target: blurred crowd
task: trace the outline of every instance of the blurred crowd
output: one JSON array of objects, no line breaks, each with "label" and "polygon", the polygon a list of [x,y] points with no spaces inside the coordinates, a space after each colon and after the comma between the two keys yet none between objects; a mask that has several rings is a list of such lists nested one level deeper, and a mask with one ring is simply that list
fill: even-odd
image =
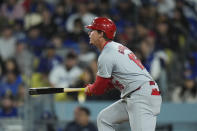
[{"label": "blurred crowd", "polygon": [[[0,117],[11,116],[17,116],[17,107],[23,105],[25,100],[25,94],[28,88],[48,86],[55,87],[80,88],[89,83],[92,83],[95,79],[97,68],[97,60],[99,52],[96,48],[89,44],[88,30],[83,27],[89,25],[95,17],[100,16],[111,18],[117,26],[115,41],[119,42],[126,46],[134,52],[157,82],[158,82],[164,101],[183,102],[197,102],[197,13],[197,0],[0,0],[0,94],[1,104]],[[59,94],[54,96],[55,101],[90,100],[112,100],[119,99],[119,91],[115,90],[108,92],[102,96],[97,96],[87,97],[82,93],[75,93]]]}]

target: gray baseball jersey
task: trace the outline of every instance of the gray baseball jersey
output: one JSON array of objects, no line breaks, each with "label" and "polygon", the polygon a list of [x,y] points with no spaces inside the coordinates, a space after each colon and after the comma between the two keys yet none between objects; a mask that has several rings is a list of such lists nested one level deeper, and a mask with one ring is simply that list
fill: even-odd
[{"label": "gray baseball jersey", "polygon": [[104,47],[98,59],[98,70],[97,75],[106,78],[112,78],[112,82],[115,87],[121,91],[121,98],[122,98],[126,95],[132,91],[136,89],[145,82],[153,80],[149,73],[147,71],[141,63],[136,57],[133,52],[121,44],[113,41],[111,41]]}]

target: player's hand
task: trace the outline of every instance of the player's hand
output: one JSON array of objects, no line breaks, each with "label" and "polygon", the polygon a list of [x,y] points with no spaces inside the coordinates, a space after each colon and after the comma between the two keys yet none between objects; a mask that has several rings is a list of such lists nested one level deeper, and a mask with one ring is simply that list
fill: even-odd
[{"label": "player's hand", "polygon": [[91,84],[87,84],[89,85],[86,85],[85,89],[85,93],[87,96],[91,96],[92,94],[90,90],[91,86],[93,85]]}]

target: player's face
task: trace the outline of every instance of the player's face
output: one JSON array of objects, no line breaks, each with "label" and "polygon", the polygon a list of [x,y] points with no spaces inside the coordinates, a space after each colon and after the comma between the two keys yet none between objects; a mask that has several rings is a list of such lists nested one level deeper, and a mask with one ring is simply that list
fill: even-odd
[{"label": "player's face", "polygon": [[91,30],[90,32],[89,30],[89,34],[88,32],[90,40],[90,44],[92,44],[96,46],[97,47],[99,43],[100,34],[95,30]]}]

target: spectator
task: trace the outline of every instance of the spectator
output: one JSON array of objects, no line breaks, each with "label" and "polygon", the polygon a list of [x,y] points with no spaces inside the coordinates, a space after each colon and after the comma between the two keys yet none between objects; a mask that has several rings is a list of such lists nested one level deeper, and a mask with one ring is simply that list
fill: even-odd
[{"label": "spectator", "polygon": [[156,19],[158,14],[157,10],[157,6],[156,6],[153,4],[144,4],[144,6],[142,6],[139,8],[138,19],[139,22],[144,23],[150,28],[152,29],[154,28]]},{"label": "spectator", "polygon": [[[109,1],[110,2],[109,0],[100,0],[99,2],[98,9],[96,10],[100,10],[96,12],[94,11],[96,15],[101,16],[102,14],[102,16],[106,15],[110,15],[111,11],[110,5]],[[93,10],[89,8],[90,10],[91,11]],[[89,5],[87,6],[89,7]]]},{"label": "spectator", "polygon": [[53,23],[52,19],[52,15],[50,11],[46,9],[42,11],[42,19],[43,21],[40,25],[41,35],[42,33],[44,37],[48,39],[51,38],[55,31],[56,33],[57,31],[57,26]]},{"label": "spectator", "polygon": [[77,7],[76,0],[60,0],[60,4],[64,6],[65,13],[69,16],[72,14],[76,12],[77,8],[76,5]]},{"label": "spectator", "polygon": [[188,57],[186,62],[185,67],[186,68],[191,70],[191,75],[195,78],[193,79],[197,80],[197,53],[195,50],[194,52],[190,52],[189,56]]},{"label": "spectator", "polygon": [[[136,7],[134,3],[132,1],[128,0],[120,0],[118,1],[117,1],[116,5],[116,9],[118,13],[121,17],[123,19],[127,21],[136,22],[134,21],[137,13],[136,12]],[[126,13],[129,12],[131,13]]]},{"label": "spectator", "polygon": [[62,61],[62,58],[60,56],[56,55],[56,51],[54,45],[50,44],[48,44],[46,48],[46,54],[41,57],[39,61],[41,62],[39,63],[37,71],[42,73],[46,73],[48,74],[54,67],[59,65]]},{"label": "spectator", "polygon": [[[49,81],[53,88],[54,87],[60,87],[67,88],[73,84],[78,78],[81,75],[82,71],[78,66],[78,56],[73,52],[69,52],[66,56],[66,57],[63,64],[55,67],[56,68],[53,68],[49,75]],[[57,100],[64,100],[66,99],[65,96],[62,96],[57,94],[56,96]],[[62,95],[64,95],[63,93]],[[58,97],[59,95],[59,99]],[[61,98],[62,97],[64,98]]]},{"label": "spectator", "polygon": [[21,73],[25,75],[30,75],[32,73],[33,69],[32,70],[33,66],[33,55],[27,47],[27,43],[23,40],[19,40],[18,42],[17,40],[16,48],[15,59],[17,63],[19,66]]},{"label": "spectator", "polygon": [[186,17],[184,15],[183,10],[175,8],[174,13],[173,11],[173,16],[169,23],[170,23],[169,30],[170,36],[169,36],[171,40],[170,48],[174,51],[178,52],[179,53],[183,54],[183,55],[179,57],[183,57],[185,55],[183,50],[185,49],[186,45],[186,36],[189,32],[189,27]]},{"label": "spectator", "polygon": [[22,5],[18,0],[6,0],[8,1],[4,1],[6,2],[2,4],[0,11],[1,12],[0,15],[5,17],[8,18],[9,21],[12,22],[17,19],[23,20],[21,19],[23,19],[25,14],[25,10]]},{"label": "spectator", "polygon": [[131,25],[126,25],[124,28],[124,32],[122,33],[116,34],[119,36],[117,36],[120,43],[121,43],[131,49],[132,49],[134,45],[133,45],[132,41],[133,43],[134,39],[135,33],[134,35],[135,31],[135,27]]},{"label": "spectator", "polygon": [[57,27],[58,32],[65,31],[64,25],[66,21],[67,16],[68,17],[65,11],[65,9],[63,4],[59,3],[59,5],[58,3],[55,9],[54,15],[52,16],[52,20],[53,22]]},{"label": "spectator", "polygon": [[[134,43],[133,47],[135,47],[139,46],[138,43],[140,41],[146,38],[150,31],[149,30],[147,27],[147,26],[142,23],[138,23],[136,26],[136,29],[134,34],[134,38],[132,42]],[[131,48],[132,50],[132,47]]]},{"label": "spectator", "polygon": [[13,30],[11,26],[5,26],[2,33],[2,36],[0,36],[0,55],[1,55],[3,60],[6,60],[11,57],[14,57],[16,45],[16,40],[14,36],[13,35]]},{"label": "spectator", "polygon": [[51,10],[49,11],[53,12],[54,8],[52,4],[47,2],[48,1],[42,0],[33,0],[35,1],[31,1],[30,8],[29,7],[30,11],[30,12],[34,12],[41,13],[46,9]]},{"label": "spectator", "polygon": [[158,12],[161,14],[169,15],[173,10],[175,7],[175,0],[156,0],[157,4],[158,4],[157,7]]},{"label": "spectator", "polygon": [[83,29],[84,27],[82,20],[80,18],[76,18],[74,21],[74,24],[73,31],[69,33],[68,37],[72,39],[73,41],[78,42],[79,42],[84,39],[87,40],[88,40],[88,36],[87,33],[85,33]]},{"label": "spectator", "polygon": [[64,56],[65,58],[65,53],[66,55],[69,51],[70,50],[63,45],[63,39],[64,41],[63,36],[62,34],[64,33],[61,34],[57,34],[53,35],[53,38],[52,36],[51,41],[54,46],[56,50],[56,54],[63,58]]},{"label": "spectator", "polygon": [[191,74],[191,72],[192,71],[188,70],[184,73],[186,73],[185,76],[183,84],[180,87],[176,87],[173,92],[172,95],[172,101],[175,102],[179,103],[181,102],[196,103],[197,103],[197,86],[193,77]]},{"label": "spectator", "polygon": [[[106,11],[104,9],[108,9],[109,10],[110,8],[105,8],[106,6],[104,6],[104,3],[102,7],[101,4],[103,1],[99,1],[100,2],[100,5],[99,5],[101,8],[104,7],[103,10],[100,9],[99,11],[98,2],[95,1],[88,1],[87,8],[88,8],[88,10],[90,11],[90,13],[94,14],[99,15],[98,13],[102,12],[102,11]],[[109,7],[109,6],[107,6],[107,7]],[[109,4],[108,5],[109,5]]]},{"label": "spectator", "polygon": [[[173,44],[173,42],[172,44],[170,39],[169,32],[169,25],[167,20],[158,20],[157,24],[156,25],[156,50],[158,50],[171,49],[171,47]],[[162,15],[161,17],[163,17]]]},{"label": "spectator", "polygon": [[71,52],[69,53],[68,53],[64,61],[64,65],[61,65],[55,67],[55,69],[54,67],[50,73],[49,79],[51,84],[55,86],[53,87],[69,87],[69,85],[71,85],[76,79],[77,78],[81,75],[82,71],[77,65],[78,63],[78,59],[76,54],[72,52]]},{"label": "spectator", "polygon": [[5,95],[7,92],[11,92],[12,95],[16,96],[18,91],[18,88],[22,82],[22,80],[21,76],[17,76],[14,72],[10,71],[6,72],[6,74],[5,79],[0,86],[1,90],[1,92],[0,90],[1,95]]},{"label": "spectator", "polygon": [[[197,8],[196,4],[197,6],[197,1],[193,0],[184,1],[180,0],[177,0],[176,4],[176,8],[178,8],[183,14],[184,15],[181,14],[181,17],[183,18],[182,16],[183,16],[187,19],[185,20],[187,21],[184,20],[180,22],[183,23],[183,21],[186,25],[187,28],[189,25],[190,32],[189,37],[193,37],[194,39],[197,38],[197,24],[196,13],[197,9],[196,6]],[[184,22],[188,22],[186,23]]]},{"label": "spectator", "polygon": [[28,36],[27,34],[26,42],[28,46],[31,49],[35,56],[40,56],[42,52],[42,51],[45,47],[47,42],[47,39],[44,37],[43,36],[41,33],[41,31],[38,25],[34,26],[32,26],[28,31]]},{"label": "spectator", "polygon": [[83,30],[83,26],[84,27],[81,19],[80,18],[76,18],[74,21],[74,25],[73,30],[72,32],[68,32],[68,34],[66,40],[64,42],[64,46],[67,48],[69,48],[74,49],[78,54],[80,51],[78,42],[79,43],[81,41],[87,40],[88,39],[87,32],[86,34]]},{"label": "spectator", "polygon": [[1,102],[0,117],[1,118],[6,118],[17,117],[18,115],[18,111],[16,107],[14,105],[14,99],[12,95],[8,94],[4,95],[1,99],[2,100]]},{"label": "spectator", "polygon": [[83,66],[88,66],[95,58],[96,60],[96,56],[97,54],[92,50],[90,50],[88,43],[85,41],[81,41],[79,42],[80,52],[79,57],[80,65]]},{"label": "spectator", "polygon": [[95,125],[91,122],[90,121],[90,112],[88,108],[84,107],[76,107],[74,113],[74,121],[73,121],[69,123],[68,124],[64,130],[65,131],[97,131],[97,129]]},{"label": "spectator", "polygon": [[6,61],[5,64],[5,68],[6,70],[5,75],[1,83],[0,88],[1,91],[0,92],[1,95],[4,95],[8,93],[9,92],[14,96],[16,96],[17,95],[19,86],[22,84],[22,78],[19,71],[18,67],[15,60],[11,59],[10,59]]},{"label": "spectator", "polygon": [[5,62],[5,69],[6,73],[10,71],[10,72],[14,72],[16,75],[20,75],[20,68],[19,68],[17,63],[15,59],[13,58],[9,58],[11,59],[7,59]]},{"label": "spectator", "polygon": [[26,35],[25,31],[24,33],[24,28],[23,27],[24,23],[23,20],[15,20],[14,22],[13,29],[14,33],[13,34],[16,39],[19,40],[25,39]]},{"label": "spectator", "polygon": [[74,30],[74,22],[77,18],[81,18],[83,23],[83,25],[87,25],[91,24],[92,20],[97,16],[91,13],[89,13],[88,9],[85,3],[79,3],[78,8],[77,12],[78,10],[78,12],[69,16],[66,23],[66,30],[69,32],[73,32]]}]

